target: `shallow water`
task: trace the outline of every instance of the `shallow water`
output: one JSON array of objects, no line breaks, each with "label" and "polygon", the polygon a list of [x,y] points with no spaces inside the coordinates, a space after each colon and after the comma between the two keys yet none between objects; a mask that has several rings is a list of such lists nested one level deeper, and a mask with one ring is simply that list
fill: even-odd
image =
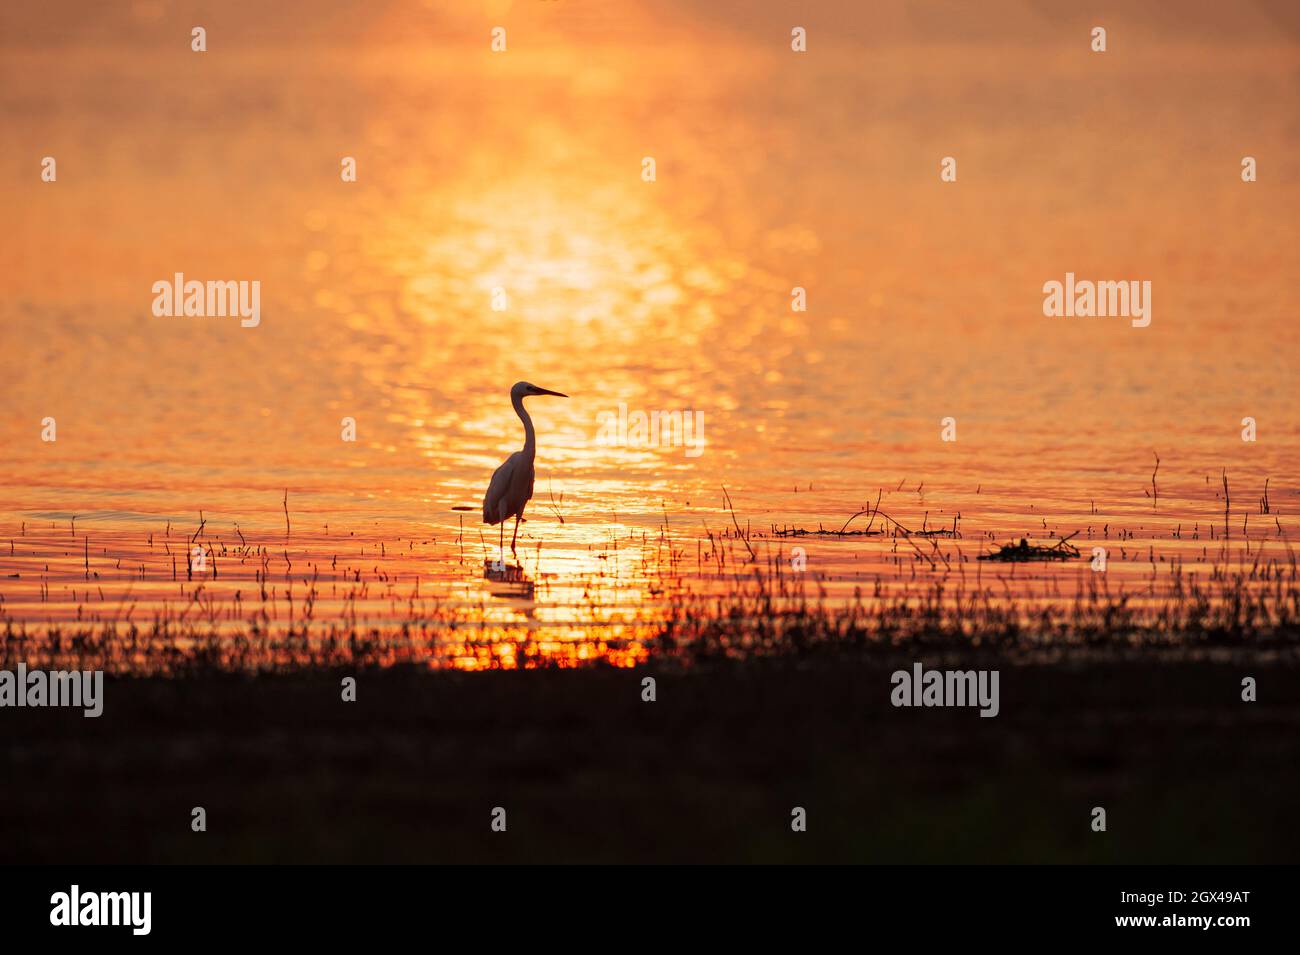
[{"label": "shallow water", "polygon": [[[727,592],[746,558],[722,490],[763,566],[805,552],[806,576],[835,601],[962,577],[1025,605],[1068,598],[1089,581],[1092,546],[1108,548],[1107,587],[1159,601],[1177,564],[1188,574],[1289,562],[1300,459],[1294,388],[1297,350],[1297,38],[1262,14],[1242,14],[1230,36],[1200,7],[1111,24],[1112,52],[1090,55],[1074,15],[1026,24],[1013,4],[950,31],[884,11],[822,10],[807,55],[790,54],[784,17],[766,6],[747,19],[630,5],[618,13],[507,4],[486,13],[396,9],[362,18],[341,2],[319,18],[234,4],[203,55],[189,53],[185,7],[84,8],[75,30],[53,14],[8,10],[2,85],[6,135],[2,393],[0,596],[5,620],[37,631],[52,623],[166,616],[237,629],[259,614],[284,625],[317,580],[312,620],[388,628],[430,617],[544,641],[561,658],[594,654],[634,660],[679,590]],[[498,580],[496,536],[475,514],[493,467],[523,441],[506,392],[521,377],[573,397],[530,399],[539,435],[536,494],[520,534],[520,570]],[[151,285],[179,271],[190,278],[261,281],[261,320],[153,317]],[[1065,276],[1152,282],[1152,320],[1043,317],[1041,285]],[[702,448],[609,446],[601,425],[621,407],[703,416]],[[908,530],[958,527],[954,539],[772,537],[773,527],[835,528],[874,502]],[[1077,532],[1078,561],[997,566],[974,558],[1021,537],[1048,543]],[[217,567],[187,578],[184,555],[197,544]],[[487,51],[493,16],[509,25],[509,52]],[[1260,182],[1240,182],[1240,156],[1259,156]],[[958,182],[939,182],[939,158],[958,157]],[[39,181],[42,155],[58,157],[58,182]],[[358,182],[340,181],[340,156],[357,157]],[[40,440],[45,416],[57,419],[57,442]],[[1258,441],[1241,440],[1243,417],[1257,420]],[[791,311],[793,287],[807,290],[807,311]],[[340,440],[343,417],[356,419],[357,441]],[[941,441],[941,419],[952,416],[958,440]],[[656,158],[656,182],[641,180],[644,156]]]}]

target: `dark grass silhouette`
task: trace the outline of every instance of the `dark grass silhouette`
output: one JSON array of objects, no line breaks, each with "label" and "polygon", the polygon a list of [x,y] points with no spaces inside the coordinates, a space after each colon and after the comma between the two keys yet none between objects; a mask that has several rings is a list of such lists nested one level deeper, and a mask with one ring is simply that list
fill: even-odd
[{"label": "dark grass silhouette", "polygon": [[[248,676],[213,673],[176,679],[120,678],[107,682],[105,716],[92,721],[66,711],[9,710],[0,789],[0,843],[5,861],[732,861],[1293,862],[1300,854],[1300,835],[1290,821],[1300,772],[1300,690],[1294,653],[1244,668],[1233,662],[1119,658],[1075,664],[1013,660],[996,651],[896,651],[844,660],[784,658],[688,667],[466,673],[406,667],[360,672],[357,703],[340,702],[341,669]],[[890,672],[920,659],[930,666],[999,668],[1002,713],[986,720],[973,709],[895,709],[889,704]],[[1259,680],[1260,702],[1240,701],[1241,676]],[[790,832],[790,812],[797,805],[808,811],[808,832]],[[1107,808],[1109,832],[1090,832],[1091,808]],[[208,832],[189,831],[193,806],[207,809]],[[507,808],[507,833],[489,831],[494,806]],[[641,702],[641,680],[657,679],[657,702]]]},{"label": "dark grass silhouette", "polygon": [[[0,640],[0,667],[108,669],[103,717],[85,720],[79,710],[7,709],[0,758],[0,859],[7,861],[795,861],[1295,862],[1300,838],[1290,821],[1300,770],[1300,598],[1295,567],[1275,563],[1175,577],[1166,599],[1143,604],[1088,575],[1073,599],[1026,614],[1020,605],[951,575],[892,598],[866,593],[847,604],[829,602],[780,558],[749,562],[732,552],[733,584],[723,597],[673,591],[672,610],[637,667],[564,668],[524,640],[512,658],[529,671],[457,672],[436,650],[455,618],[435,611],[418,625],[377,628],[310,622],[217,635],[200,622],[43,628],[8,624]],[[896,709],[890,703],[891,673],[920,661],[927,667],[1000,670],[1000,715],[986,720],[974,708]],[[1090,831],[1092,807],[1107,808],[1109,832]],[[808,810],[808,832],[789,830],[794,806]],[[190,832],[190,811],[207,809],[208,832]],[[357,702],[340,701],[344,676],[358,678]],[[496,805],[509,813],[506,834],[488,828]],[[1246,676],[1258,682],[1258,703],[1240,700]],[[657,680],[657,701],[642,702],[642,679]]]}]

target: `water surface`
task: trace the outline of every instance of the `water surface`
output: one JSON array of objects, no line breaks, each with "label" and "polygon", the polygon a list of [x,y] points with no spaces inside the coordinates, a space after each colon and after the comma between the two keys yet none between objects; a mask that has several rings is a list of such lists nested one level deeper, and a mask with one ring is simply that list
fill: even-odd
[{"label": "water surface", "polygon": [[[1205,8],[1109,17],[1112,52],[1091,55],[1076,14],[1030,19],[1013,3],[946,27],[889,4],[875,14],[832,5],[816,14],[807,55],[789,52],[787,17],[774,5],[696,14],[688,6],[500,4],[445,13],[432,6],[326,4],[315,18],[238,3],[211,24],[209,53],[189,52],[187,6],[140,3],[118,10],[8,11],[3,76],[5,229],[0,480],[0,592],[5,620],[33,631],[85,621],[178,619],[221,631],[301,622],[309,593],[311,621],[387,629],[437,620],[433,642],[459,645],[448,618],[494,644],[538,640],[559,658],[637,659],[680,590],[726,593],[755,566],[788,568],[799,545],[808,582],[832,601],[877,599],[955,578],[1031,609],[1095,585],[1090,548],[1107,547],[1106,587],[1158,602],[1181,573],[1243,573],[1290,564],[1300,432],[1295,413],[1297,224],[1297,35],[1266,12],[1236,12],[1230,32]],[[512,572],[495,572],[496,534],[473,514],[494,466],[523,441],[506,392],[521,377],[573,397],[530,400],[539,435],[537,487]],[[1152,323],[1043,317],[1041,286],[1065,275],[1152,282]],[[261,281],[262,321],[153,317],[151,284],[179,272],[190,278]],[[599,439],[601,415],[619,410],[702,413],[705,447],[612,447]],[[958,528],[952,539],[773,537],[773,528],[834,528],[876,502],[898,529]],[[1074,533],[1079,561],[1006,566],[975,558],[1020,537],[1049,543]],[[217,566],[196,576],[184,560],[196,545]],[[508,25],[509,52],[489,52],[489,28]],[[1259,157],[1260,181],[1240,182],[1241,156]],[[958,157],[958,182],[939,182],[941,157]],[[39,181],[43,155],[58,157],[58,182]],[[342,156],[357,158],[358,182],[339,180]],[[57,419],[57,442],[39,440],[44,417]],[[453,647],[448,657],[467,666],[485,659]],[[343,417],[356,419],[356,442],[340,440]],[[1257,421],[1258,441],[1241,441],[1244,417]],[[807,311],[791,310],[793,288],[806,290]],[[955,418],[957,441],[940,440],[945,417]]]}]

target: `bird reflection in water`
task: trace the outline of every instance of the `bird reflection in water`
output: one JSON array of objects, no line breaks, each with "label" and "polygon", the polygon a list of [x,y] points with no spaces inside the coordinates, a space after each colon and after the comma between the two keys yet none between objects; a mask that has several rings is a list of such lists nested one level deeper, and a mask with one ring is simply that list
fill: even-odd
[{"label": "bird reflection in water", "polygon": [[507,563],[499,560],[484,560],[483,579],[502,586],[493,587],[490,591],[494,597],[532,600],[534,596],[534,581],[526,575],[522,566]]}]

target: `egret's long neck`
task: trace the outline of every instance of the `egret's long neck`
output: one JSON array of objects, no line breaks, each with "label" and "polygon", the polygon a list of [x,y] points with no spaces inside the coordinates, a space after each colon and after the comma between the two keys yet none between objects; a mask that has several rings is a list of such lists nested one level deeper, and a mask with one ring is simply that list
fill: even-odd
[{"label": "egret's long neck", "polygon": [[513,407],[523,423],[525,431],[525,441],[523,453],[530,458],[535,457],[535,432],[532,420],[524,406],[522,396],[512,398]]}]

